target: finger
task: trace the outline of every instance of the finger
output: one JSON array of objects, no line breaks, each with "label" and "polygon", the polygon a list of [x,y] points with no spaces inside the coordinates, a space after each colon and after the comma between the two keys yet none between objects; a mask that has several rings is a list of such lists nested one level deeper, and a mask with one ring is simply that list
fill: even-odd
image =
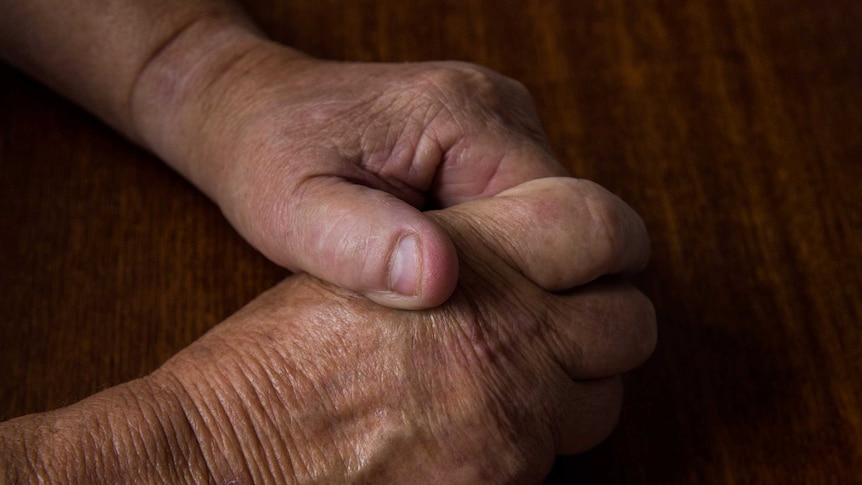
[{"label": "finger", "polygon": [[362,293],[375,302],[395,308],[416,309],[437,306],[450,296],[457,282],[457,256],[453,245],[442,228],[415,208],[388,193],[335,178],[320,178],[307,181],[299,195],[286,202],[285,210],[273,212],[275,220],[266,223],[268,230],[276,232],[260,243],[265,254],[275,262],[294,270],[305,271],[339,286]]},{"label": "finger", "polygon": [[563,395],[565,401],[560,404],[561,414],[559,421],[557,443],[557,453],[566,455],[582,453],[601,443],[611,434],[619,419],[623,392],[621,379],[617,376],[607,379],[591,381],[568,382],[569,389]]},{"label": "finger", "polygon": [[479,199],[487,198],[528,181],[541,178],[568,176],[565,169],[555,160],[544,142],[544,138],[534,140],[511,130],[488,132],[486,127],[484,132],[471,134],[449,149],[442,164],[437,172],[431,192],[435,198],[437,205],[444,208]]},{"label": "finger", "polygon": [[565,295],[559,295],[550,307],[547,317],[549,331],[541,337],[546,347],[572,379],[590,379],[603,378],[626,372],[643,363],[652,353],[656,344],[657,332],[655,312],[652,304],[647,297],[630,285],[603,280],[584,287]]},{"label": "finger", "polygon": [[530,181],[502,192],[493,198],[477,200],[452,208],[468,217],[476,233],[494,251],[538,285],[549,291],[560,291],[589,282],[602,275],[636,271],[642,269],[649,257],[649,241],[643,221],[630,207],[617,197],[595,183],[584,180],[557,177]]}]

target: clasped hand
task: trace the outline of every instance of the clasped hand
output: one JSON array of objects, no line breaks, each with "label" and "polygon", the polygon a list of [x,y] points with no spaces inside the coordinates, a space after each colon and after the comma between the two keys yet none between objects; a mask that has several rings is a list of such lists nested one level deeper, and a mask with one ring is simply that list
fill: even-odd
[{"label": "clasped hand", "polygon": [[265,294],[174,358],[150,378],[178,396],[200,448],[190,461],[204,463],[206,472],[219,482],[255,483],[284,480],[305,483],[506,483],[537,480],[546,474],[556,454],[586,451],[605,437],[616,422],[621,396],[618,375],[645,360],[655,343],[654,315],[646,297],[614,278],[586,284],[598,274],[626,272],[640,268],[646,258],[646,239],[640,219],[620,201],[594,184],[573,179],[551,178],[526,183],[494,196],[430,214],[453,240],[461,258],[461,280],[452,298],[439,308],[415,312],[385,308],[308,275],[295,275]]},{"label": "clasped hand", "polygon": [[[551,155],[525,88],[484,68],[461,63],[387,65],[334,63],[315,60],[268,41],[232,16],[206,15],[184,25],[141,67],[108,48],[89,64],[95,76],[65,77],[61,55],[18,59],[84,103],[131,138],[154,151],[209,195],[246,239],[275,262],[298,272],[239,311],[149,376],[116,387],[65,408],[0,423],[5,478],[76,482],[292,482],[489,483],[538,480],[547,472],[556,454],[580,452],[603,440],[616,422],[621,397],[619,374],[643,362],[655,344],[655,320],[649,300],[615,276],[643,268],[649,252],[643,222],[623,202],[595,184],[566,177]],[[137,43],[151,38],[147,2],[123,3],[148,14],[128,17],[140,35],[114,39],[141,60]],[[104,90],[101,76],[115,71],[121,82]],[[100,33],[102,15],[82,16]],[[68,35],[87,42],[89,29],[77,29]],[[17,15],[39,14],[24,8]]]}]

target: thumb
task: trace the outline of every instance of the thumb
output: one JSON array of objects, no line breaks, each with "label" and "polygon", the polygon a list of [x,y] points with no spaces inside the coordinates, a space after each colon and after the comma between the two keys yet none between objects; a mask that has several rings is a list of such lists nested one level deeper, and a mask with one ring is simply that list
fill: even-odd
[{"label": "thumb", "polygon": [[251,242],[273,261],[295,271],[305,271],[344,288],[362,293],[371,300],[389,307],[405,309],[421,309],[439,305],[449,297],[456,287],[458,267],[456,251],[448,236],[440,226],[416,208],[388,193],[337,178],[319,178],[307,181],[300,195],[285,201],[285,207],[273,210],[263,223],[264,238]]}]

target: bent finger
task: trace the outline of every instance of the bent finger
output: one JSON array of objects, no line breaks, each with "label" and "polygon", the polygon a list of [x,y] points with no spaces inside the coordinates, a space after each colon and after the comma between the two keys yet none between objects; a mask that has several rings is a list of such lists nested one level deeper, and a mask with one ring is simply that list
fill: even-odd
[{"label": "bent finger", "polygon": [[448,150],[435,178],[432,193],[438,206],[445,208],[472,201],[491,197],[524,183],[535,179],[567,176],[565,168],[551,156],[550,150],[545,143],[530,139],[522,133],[517,133],[509,130],[471,133]]},{"label": "bent finger", "polygon": [[653,353],[657,338],[656,316],[652,303],[645,295],[630,285],[611,281],[602,280],[566,294],[558,296],[548,316],[550,330],[543,337],[551,352],[572,379],[590,379],[603,378],[626,372],[643,363]]},{"label": "bent finger", "polygon": [[637,271],[643,268],[649,258],[649,241],[643,221],[628,205],[607,190],[592,182],[572,178],[554,177],[529,181],[502,192],[491,198],[472,201],[453,208],[469,216],[475,231],[491,249],[541,287],[550,291],[561,291],[592,281],[602,275]]},{"label": "bent finger", "polygon": [[590,381],[571,382],[568,390],[563,395],[557,432],[557,454],[570,455],[584,452],[594,447],[606,439],[614,429],[619,419],[623,393],[622,384],[619,375],[606,379]]}]

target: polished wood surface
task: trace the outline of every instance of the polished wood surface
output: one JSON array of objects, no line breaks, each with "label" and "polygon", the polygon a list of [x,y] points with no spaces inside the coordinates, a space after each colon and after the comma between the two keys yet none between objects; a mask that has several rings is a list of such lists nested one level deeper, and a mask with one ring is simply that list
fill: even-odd
[{"label": "polished wood surface", "polygon": [[[862,483],[862,172],[862,4],[856,0],[531,1],[328,1],[246,0],[251,13],[272,36],[317,56],[370,61],[465,60],[484,64],[524,82],[533,94],[553,147],[574,175],[596,180],[624,198],[643,215],[653,238],[653,260],[638,283],[657,305],[661,341],[652,360],[627,377],[627,398],[620,425],[609,441],[583,456],[558,460],[549,483],[687,484],[691,483],[822,484]],[[10,68],[1,67],[0,84],[0,418],[61,407],[103,388],[145,374],[286,274],[242,242],[210,202],[153,157],[127,143],[91,117]]]}]

